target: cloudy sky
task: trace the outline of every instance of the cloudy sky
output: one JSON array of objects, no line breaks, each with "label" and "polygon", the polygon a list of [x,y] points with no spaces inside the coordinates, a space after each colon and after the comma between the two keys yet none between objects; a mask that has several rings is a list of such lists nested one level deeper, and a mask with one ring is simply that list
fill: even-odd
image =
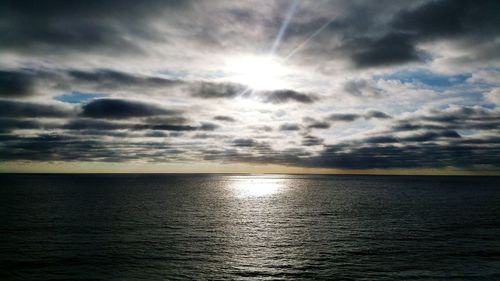
[{"label": "cloudy sky", "polygon": [[0,171],[105,172],[289,172],[394,173],[463,173],[500,174],[500,1],[427,0],[405,1],[166,1],[161,0],[129,1],[46,1],[0,0]]}]

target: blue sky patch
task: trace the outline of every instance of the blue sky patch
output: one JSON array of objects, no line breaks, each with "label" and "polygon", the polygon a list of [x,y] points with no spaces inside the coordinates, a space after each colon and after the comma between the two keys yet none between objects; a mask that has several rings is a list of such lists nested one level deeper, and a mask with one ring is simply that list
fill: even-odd
[{"label": "blue sky patch", "polygon": [[463,83],[472,76],[470,74],[466,74],[454,75],[450,76],[434,73],[430,71],[424,70],[413,70],[409,71],[400,71],[385,75],[380,75],[374,76],[375,79],[390,80],[398,80],[402,82],[410,83],[419,82],[432,87],[447,87]]},{"label": "blue sky patch", "polygon": [[99,93],[89,93],[81,92],[73,91],[75,92],[68,93],[58,96],[54,97],[54,99],[60,101],[68,103],[79,103],[91,100],[97,98],[105,97],[109,96],[109,94]]}]

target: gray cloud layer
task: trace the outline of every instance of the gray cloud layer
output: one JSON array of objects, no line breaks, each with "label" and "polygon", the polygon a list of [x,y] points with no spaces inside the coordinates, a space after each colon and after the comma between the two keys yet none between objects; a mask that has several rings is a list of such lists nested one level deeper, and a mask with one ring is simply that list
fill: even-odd
[{"label": "gray cloud layer", "polygon": [[[500,87],[499,1],[436,0],[398,1],[299,1],[299,7],[274,54],[285,69],[279,74],[283,87],[253,88],[234,78],[226,63],[249,55],[257,58],[266,56],[285,17],[291,1],[76,1],[1,1],[0,8],[0,160],[141,162],[158,163],[238,162],[324,168],[364,169],[377,168],[456,168],[476,170],[500,170],[500,118],[497,95]],[[264,73],[273,67],[265,63],[256,70]]]}]

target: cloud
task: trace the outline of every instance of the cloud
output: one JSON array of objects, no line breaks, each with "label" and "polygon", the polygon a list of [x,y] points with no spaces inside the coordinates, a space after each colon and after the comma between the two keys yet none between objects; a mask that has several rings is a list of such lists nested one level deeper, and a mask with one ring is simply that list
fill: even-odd
[{"label": "cloud", "polygon": [[388,143],[395,143],[418,142],[426,142],[446,139],[450,139],[461,138],[461,137],[456,131],[452,130],[442,130],[440,131],[426,131],[422,133],[419,133],[403,137],[398,137],[390,135],[379,136],[367,138],[365,141],[369,143],[375,143],[379,144]]},{"label": "cloud", "polygon": [[111,99],[95,99],[82,106],[82,116],[94,118],[102,118],[119,119],[124,118],[145,117],[159,115],[168,115],[177,114],[178,112],[160,107],[154,104],[129,100]]},{"label": "cloud", "polygon": [[344,83],[343,88],[345,92],[355,97],[362,98],[379,98],[384,95],[384,91],[372,80],[352,80]]},{"label": "cloud", "polygon": [[53,1],[45,3],[28,0],[5,2],[0,10],[0,85],[0,159],[11,161],[97,161],[155,163],[253,163],[322,168],[358,169],[385,168],[434,168],[451,167],[475,170],[488,169],[498,170],[500,119],[498,108],[498,71],[500,67],[498,1],[432,0],[398,1],[301,1],[273,55],[279,61],[283,59],[278,81],[282,88],[262,90],[250,89],[239,83],[239,69],[228,69],[228,63],[248,57],[263,58],[271,48],[290,5],[288,1],[129,1]]},{"label": "cloud", "polygon": [[319,99],[314,95],[302,93],[292,90],[257,91],[250,91],[245,87],[239,84],[223,83],[215,83],[202,82],[198,83],[193,83],[190,87],[191,96],[207,99],[233,98],[237,96],[246,97],[250,96],[254,93],[262,98],[265,103],[279,104],[283,103],[294,102],[309,104],[314,102]]},{"label": "cloud", "polygon": [[466,80],[466,82],[471,83],[486,83],[496,85],[500,84],[500,70],[480,70],[480,71],[473,73],[472,73],[471,77]]},{"label": "cloud", "polygon": [[[132,129],[137,130],[145,130],[147,129],[152,130],[156,130],[160,131],[164,130],[169,131],[194,131],[200,129],[199,127],[188,125],[168,124],[150,125],[140,124],[132,127]],[[204,130],[213,130],[216,128],[214,127],[209,127],[207,128],[202,126],[201,129]]]},{"label": "cloud", "polygon": [[[35,136],[9,138],[6,143],[9,148],[0,147],[0,159],[7,160],[17,160],[50,161],[54,160],[63,161],[83,161],[126,162],[140,159],[147,162],[164,161],[175,161],[178,154],[184,153],[183,149],[173,148],[164,143],[142,141],[138,143],[132,143],[124,141],[115,141],[110,143],[104,142],[99,139],[85,138],[81,136],[77,136],[54,134],[43,134]],[[157,153],[151,154],[151,149],[154,149]],[[135,153],[129,153],[132,148]]]},{"label": "cloud", "polygon": [[336,121],[350,122],[354,121],[362,117],[362,116],[358,114],[348,113],[336,113],[328,116],[327,119],[331,121],[338,122]]},{"label": "cloud", "polygon": [[497,105],[500,105],[500,88],[494,88],[488,92],[484,93],[483,94],[487,100]]},{"label": "cloud", "polygon": [[85,131],[89,130],[94,131],[126,130],[137,131],[151,130],[162,131],[194,131],[199,128],[194,126],[189,125],[173,124],[163,123],[165,124],[153,124],[135,123],[113,122],[103,120],[87,119],[75,119],[63,125],[62,128],[68,130],[81,131]]},{"label": "cloud", "polygon": [[286,103],[290,101],[293,101],[301,103],[309,104],[314,102],[319,99],[315,96],[306,94],[291,90],[275,90],[277,91],[265,92],[263,93],[266,102],[275,104]]},{"label": "cloud", "polygon": [[[408,121],[438,124],[434,128],[416,127],[410,130],[393,127],[387,132],[380,131],[375,135],[327,145],[323,138],[310,135],[302,135],[301,148],[279,150],[273,149],[267,142],[261,142],[249,137],[234,138],[229,145],[239,150],[231,151],[208,150],[203,152],[204,160],[254,163],[268,163],[296,166],[348,169],[397,168],[438,168],[451,167],[469,169],[488,168],[495,169],[500,167],[500,162],[497,157],[500,141],[499,136],[477,134],[464,136],[457,133],[452,127],[468,128],[467,124],[463,124],[465,119],[477,124],[476,130],[491,130],[490,126],[480,126],[484,123],[496,122],[498,129],[498,111],[475,107],[451,107],[441,111],[429,111],[393,121],[397,124]],[[107,142],[100,139],[87,139],[70,135],[52,135],[42,134],[34,137],[22,137],[14,135],[1,135],[4,144],[0,149],[0,160],[19,159],[43,161],[57,160],[70,161],[80,160],[97,161],[160,161],[160,157],[151,156],[152,152],[157,155],[168,150],[158,143],[131,143],[127,141]],[[165,137],[160,130],[183,131],[203,130],[203,125],[198,127],[186,125],[159,125],[128,123],[96,119],[76,119],[62,127],[70,132],[76,131],[83,135],[110,136],[109,130],[128,130],[132,132],[145,129],[147,135],[155,131],[155,137]],[[193,157],[182,150],[177,150],[174,157],[162,161],[171,161]],[[30,128],[40,126],[37,122],[15,121],[13,126]],[[313,154],[302,148],[318,146],[322,148],[317,154]],[[120,153],[124,153],[132,148],[136,153],[120,158]],[[127,135],[124,131],[114,135],[120,139]],[[100,135],[99,130],[106,133]]]},{"label": "cloud", "polygon": [[218,121],[231,122],[236,122],[236,121],[233,117],[221,115],[217,115],[219,116],[214,116],[214,118],[213,119]]},{"label": "cloud", "polygon": [[[44,124],[34,120],[23,120],[11,118],[0,118],[0,133],[8,133],[12,131],[12,130],[25,129],[41,129],[45,128]],[[52,126],[46,126],[49,128]],[[10,136],[13,137],[15,136]]]},{"label": "cloud", "polygon": [[0,100],[0,117],[28,117],[32,118],[39,117],[50,117],[54,118],[67,117],[72,116],[76,114],[76,110],[70,107],[63,106],[58,104],[47,104],[30,102],[26,102],[6,100]]},{"label": "cloud", "polygon": [[191,95],[195,97],[203,98],[207,99],[220,98],[232,98],[239,94],[245,92],[245,88],[241,85],[236,84],[220,83],[211,83],[203,82],[192,85],[191,90]]},{"label": "cloud", "polygon": [[430,1],[414,9],[406,10],[400,13],[393,19],[392,24],[393,28],[411,34],[421,39],[452,36],[463,36],[472,34],[486,37],[498,33],[497,25],[499,22],[498,14],[494,11],[500,7],[500,4],[496,1],[492,0],[488,1],[465,1],[443,0],[441,1]]},{"label": "cloud", "polygon": [[158,116],[154,116],[143,119],[143,121],[149,124],[161,124],[166,123],[183,124],[187,123],[191,120],[185,117],[180,115],[180,111],[177,115],[173,115],[165,116],[166,115]]},{"label": "cloud", "polygon": [[318,156],[307,160],[310,166],[319,167],[339,168],[350,169],[367,169],[380,168],[384,169],[393,168],[442,168],[446,167],[471,168],[483,165],[491,168],[500,167],[500,160],[491,154],[497,152],[497,148],[478,146],[471,146],[467,144],[456,143],[452,145],[431,144],[424,146],[397,146],[393,145],[381,146],[359,146],[355,147],[347,145],[328,146]]},{"label": "cloud", "polygon": [[371,118],[378,119],[390,119],[393,117],[383,112],[379,111],[372,110],[370,111],[369,111],[364,114],[364,118],[367,119],[373,119]]},{"label": "cloud", "polygon": [[371,39],[361,39],[355,40],[349,44],[357,47],[356,50],[352,55],[353,61],[357,67],[365,67],[384,66],[396,64],[400,64],[419,60],[420,56],[412,41],[412,37],[404,34],[391,33],[379,38]]},{"label": "cloud", "polygon": [[237,138],[239,139],[235,139],[232,141],[232,145],[238,147],[252,147],[256,145],[256,143],[253,139],[245,138]]},{"label": "cloud", "polygon": [[397,131],[412,131],[422,129],[434,130],[447,129],[487,130],[500,129],[500,112],[497,110],[490,110],[479,107],[450,107],[441,111],[431,110],[423,114],[397,120],[397,122],[393,125],[392,130]]},{"label": "cloud", "polygon": [[280,131],[296,131],[300,130],[300,126],[299,124],[291,123],[284,123],[286,124],[281,124],[279,128]]},{"label": "cloud", "polygon": [[201,126],[198,128],[201,130],[207,131],[211,131],[215,130],[220,127],[219,125],[212,123],[206,122],[202,122]]},{"label": "cloud", "polygon": [[305,146],[315,146],[322,145],[324,142],[324,140],[320,138],[311,135],[307,135],[303,137],[302,141],[302,145]]},{"label": "cloud", "polygon": [[351,113],[338,113],[330,114],[326,119],[330,121],[337,122],[352,122],[357,120],[361,118],[364,118],[365,120],[376,119],[390,119],[393,117],[383,112],[374,110],[369,110],[363,114]]},{"label": "cloud", "polygon": [[[171,79],[163,77],[142,75],[135,74],[109,69],[97,69],[92,71],[70,70],[63,74],[69,75],[69,79],[65,83],[72,84],[76,83],[80,85],[94,85],[96,89],[109,90],[121,90],[125,88],[147,89],[156,88],[167,88],[182,84],[182,81],[175,79]],[[63,79],[66,77],[62,77],[59,79]]]},{"label": "cloud", "polygon": [[41,4],[36,1],[9,1],[3,4],[0,13],[3,22],[0,31],[4,35],[0,41],[0,45],[4,49],[12,49],[18,51],[42,53],[104,51],[111,53],[134,53],[143,51],[138,41],[159,41],[153,31],[153,26],[148,22],[148,18],[153,15],[160,16],[162,12],[169,8],[179,8],[185,1],[148,1],[141,3],[133,1],[122,1],[118,3],[111,1],[96,1],[92,0],[85,3],[57,1]]},{"label": "cloud", "polygon": [[34,94],[34,81],[31,74],[23,72],[15,71],[0,71],[0,97],[6,97],[4,98],[13,97],[22,97],[29,96]]},{"label": "cloud", "polygon": [[86,119],[73,119],[68,122],[62,126],[63,129],[72,130],[110,130],[129,129],[133,127],[133,125],[128,123],[112,122],[104,120]]},{"label": "cloud", "polygon": [[[416,47],[421,43],[442,39],[454,40],[459,39],[470,42],[470,45],[483,45],[491,41],[491,38],[498,35],[498,25],[500,21],[495,11],[500,8],[500,4],[496,1],[464,1],[442,0],[440,1],[428,1],[415,7],[404,9],[397,13],[388,24],[388,29],[384,34],[377,36],[367,36],[347,40],[345,47],[350,49],[351,57],[355,65],[362,68],[367,67],[375,67],[414,62],[423,62],[433,56]],[[492,54],[489,56],[499,58],[498,54]],[[474,52],[471,48],[469,51]]]},{"label": "cloud", "polygon": [[315,121],[317,122],[313,122],[307,125],[307,128],[312,129],[326,129],[330,128],[330,124],[326,122],[325,122]]}]

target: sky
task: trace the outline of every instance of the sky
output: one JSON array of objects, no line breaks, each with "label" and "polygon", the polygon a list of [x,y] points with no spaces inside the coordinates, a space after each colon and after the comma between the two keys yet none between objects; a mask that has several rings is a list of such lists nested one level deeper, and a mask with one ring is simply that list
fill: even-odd
[{"label": "sky", "polygon": [[500,175],[500,2],[475,0],[355,1],[289,0],[265,1],[191,1],[187,0],[103,1],[50,1],[0,0],[0,172],[217,172],[284,173],[469,174]]}]

